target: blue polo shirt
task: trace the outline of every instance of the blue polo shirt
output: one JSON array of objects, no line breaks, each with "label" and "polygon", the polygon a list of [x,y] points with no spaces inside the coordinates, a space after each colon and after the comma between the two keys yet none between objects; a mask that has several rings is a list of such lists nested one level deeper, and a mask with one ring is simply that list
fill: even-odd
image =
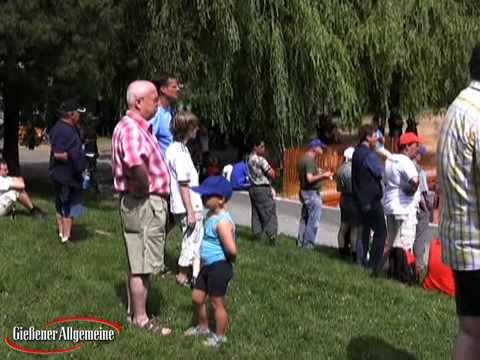
[{"label": "blue polo shirt", "polygon": [[168,147],[173,141],[173,135],[170,129],[171,122],[174,115],[171,106],[164,108],[159,106],[157,112],[155,116],[151,122],[152,123],[153,133],[157,139],[164,154],[165,154]]},{"label": "blue polo shirt", "polygon": [[[82,180],[82,173],[85,169],[87,164],[78,130],[73,126],[60,119],[52,128],[49,133],[49,137],[51,146],[51,152],[49,168],[49,177],[55,182],[72,187],[81,188]],[[53,153],[67,152],[68,156],[68,161],[63,161],[55,160]]]}]

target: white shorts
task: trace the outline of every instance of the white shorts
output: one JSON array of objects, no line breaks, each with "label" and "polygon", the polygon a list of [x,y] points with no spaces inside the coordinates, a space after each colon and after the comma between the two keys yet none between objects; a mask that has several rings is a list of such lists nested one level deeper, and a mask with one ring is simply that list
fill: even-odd
[{"label": "white shorts", "polygon": [[387,215],[387,240],[385,246],[385,253],[389,251],[393,247],[397,247],[402,248],[406,250],[410,250],[413,248],[413,244],[415,240],[417,219],[416,214],[412,212],[411,214],[407,215],[400,216],[396,215]]},{"label": "white shorts", "polygon": [[18,191],[14,190],[9,190],[11,191],[6,192],[1,195],[0,196],[0,216],[4,216],[9,214],[17,200],[20,194]]},{"label": "white shorts", "polygon": [[195,212],[197,221],[194,228],[188,228],[187,223],[187,214],[175,214],[175,220],[181,227],[183,236],[180,256],[178,261],[178,265],[182,267],[188,267],[192,265],[194,259],[200,259],[200,250],[204,234],[203,219],[203,212]]}]

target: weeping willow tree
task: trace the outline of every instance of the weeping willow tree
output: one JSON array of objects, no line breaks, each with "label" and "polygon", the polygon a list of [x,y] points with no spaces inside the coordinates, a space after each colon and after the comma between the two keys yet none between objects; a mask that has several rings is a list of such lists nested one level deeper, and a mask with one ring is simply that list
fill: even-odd
[{"label": "weeping willow tree", "polygon": [[161,2],[148,0],[148,30],[142,50],[145,72],[152,77],[160,69],[176,73],[186,83],[186,99],[205,120],[230,134],[240,133],[247,138],[255,133],[263,134],[280,152],[303,141],[315,120],[315,113],[339,111],[344,124],[357,124],[366,112],[376,112],[387,116],[392,108],[398,108],[402,113],[415,114],[422,110],[439,108],[447,105],[468,80],[468,61],[472,47],[479,41],[479,10],[468,1],[440,0],[244,0],[165,0]]}]

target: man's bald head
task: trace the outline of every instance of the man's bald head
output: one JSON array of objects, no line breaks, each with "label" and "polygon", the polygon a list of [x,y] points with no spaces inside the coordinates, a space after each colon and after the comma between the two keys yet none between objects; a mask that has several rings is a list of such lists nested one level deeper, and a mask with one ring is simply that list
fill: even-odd
[{"label": "man's bald head", "polygon": [[155,115],[157,108],[158,94],[155,85],[151,82],[143,80],[136,80],[129,85],[127,89],[127,94],[126,98],[128,106],[128,108],[132,111],[138,112],[140,114],[147,120],[151,119]]}]

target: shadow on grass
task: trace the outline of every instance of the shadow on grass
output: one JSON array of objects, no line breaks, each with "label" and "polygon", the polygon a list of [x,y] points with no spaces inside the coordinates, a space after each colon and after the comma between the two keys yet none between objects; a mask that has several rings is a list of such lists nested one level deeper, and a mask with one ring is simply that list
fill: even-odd
[{"label": "shadow on grass", "polygon": [[366,337],[357,337],[352,339],[347,348],[348,355],[348,359],[353,360],[382,360],[386,359],[391,360],[416,360],[416,357],[412,354],[404,350],[395,347],[387,343],[382,339],[374,337],[364,336]]}]

